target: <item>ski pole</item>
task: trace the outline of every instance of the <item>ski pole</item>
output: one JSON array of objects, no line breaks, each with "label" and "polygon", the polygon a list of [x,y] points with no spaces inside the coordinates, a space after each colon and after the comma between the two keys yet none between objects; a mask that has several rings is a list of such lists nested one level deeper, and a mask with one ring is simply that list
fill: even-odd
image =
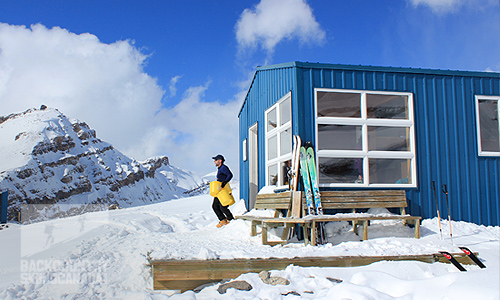
[{"label": "ski pole", "polygon": [[440,214],[438,202],[437,195],[437,193],[435,185],[435,181],[432,181],[432,188],[434,192],[434,195],[436,204],[438,220],[440,233],[441,240],[443,239],[442,232],[442,228]]},{"label": "ski pole", "polygon": [[448,194],[447,185],[445,184],[442,185],[442,190],[446,195],[446,199],[448,214],[449,223],[450,231],[450,238],[453,245],[452,232],[451,219],[450,212],[450,208],[448,198]]}]

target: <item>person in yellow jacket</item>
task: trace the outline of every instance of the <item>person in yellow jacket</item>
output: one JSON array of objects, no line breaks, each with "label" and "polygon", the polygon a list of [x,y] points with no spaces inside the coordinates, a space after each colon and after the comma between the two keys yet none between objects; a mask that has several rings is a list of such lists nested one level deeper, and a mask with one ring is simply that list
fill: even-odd
[{"label": "person in yellow jacket", "polygon": [[[222,183],[221,186],[222,188],[232,179],[233,175],[229,168],[224,164],[225,160],[223,156],[219,154],[213,157],[215,165],[218,169],[218,171],[216,176],[218,181]],[[234,219],[232,214],[229,209],[229,206],[223,206],[217,197],[215,197],[213,202],[212,207],[219,220],[217,227],[219,228],[230,223],[228,222]]]}]

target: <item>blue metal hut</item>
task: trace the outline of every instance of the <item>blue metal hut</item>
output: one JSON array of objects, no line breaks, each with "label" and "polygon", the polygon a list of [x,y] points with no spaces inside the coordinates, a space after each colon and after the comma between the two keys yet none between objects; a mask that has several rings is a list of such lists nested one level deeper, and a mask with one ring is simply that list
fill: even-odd
[{"label": "blue metal hut", "polygon": [[445,184],[448,191],[452,219],[487,225],[500,225],[500,73],[326,64],[301,62],[292,62],[264,67],[258,67],[239,114],[240,158],[240,197],[246,200],[247,208],[252,209],[257,192],[265,186],[284,186],[286,179],[284,165],[291,159],[292,135],[299,135],[303,142],[311,141],[315,148],[321,190],[359,189],[404,189],[407,193],[409,213],[427,218],[436,217],[436,208],[431,182],[435,182],[441,211],[446,213],[446,202],[442,188]]}]

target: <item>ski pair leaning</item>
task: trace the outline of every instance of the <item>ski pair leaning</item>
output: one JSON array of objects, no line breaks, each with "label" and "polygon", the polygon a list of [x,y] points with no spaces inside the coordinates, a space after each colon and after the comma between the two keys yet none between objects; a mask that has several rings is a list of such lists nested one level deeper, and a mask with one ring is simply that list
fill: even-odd
[{"label": "ski pair leaning", "polygon": [[[314,157],[314,149],[309,141],[305,146],[301,146],[299,155],[300,161],[300,169],[303,180],[306,197],[307,208],[306,210],[308,215],[323,215],[323,210],[322,208],[316,169],[316,165]],[[311,230],[318,230],[318,243],[323,244],[327,242],[324,222],[318,222],[318,227]]]}]

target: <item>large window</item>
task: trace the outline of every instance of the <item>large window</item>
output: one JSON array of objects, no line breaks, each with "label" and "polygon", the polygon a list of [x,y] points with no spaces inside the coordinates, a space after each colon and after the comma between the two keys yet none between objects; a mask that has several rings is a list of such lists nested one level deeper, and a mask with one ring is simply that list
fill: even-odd
[{"label": "large window", "polygon": [[479,156],[500,156],[500,125],[499,121],[500,115],[500,97],[496,96],[476,96],[476,104],[477,126],[478,146]]},{"label": "large window", "polygon": [[265,124],[266,152],[266,184],[280,186],[288,184],[287,172],[292,157],[291,153],[292,149],[291,112],[291,93],[288,93],[274,105],[265,112],[266,126]]},{"label": "large window", "polygon": [[416,187],[416,173],[413,107],[413,98],[411,93],[322,89],[316,89],[316,127],[318,166],[320,186],[327,187]]}]

